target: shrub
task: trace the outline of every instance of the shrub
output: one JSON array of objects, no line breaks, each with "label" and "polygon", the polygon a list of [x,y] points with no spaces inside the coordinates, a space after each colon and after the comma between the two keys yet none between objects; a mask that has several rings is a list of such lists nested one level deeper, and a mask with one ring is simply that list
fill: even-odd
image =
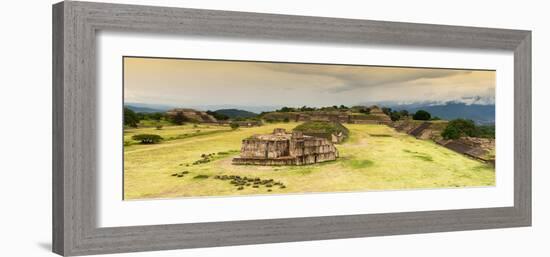
[{"label": "shrub", "polygon": [[483,126],[477,126],[476,131],[476,135],[477,137],[490,138],[495,138],[495,126],[493,125],[485,125]]},{"label": "shrub", "polygon": [[164,139],[160,136],[155,134],[139,134],[132,136],[132,139],[138,141],[140,141],[141,144],[154,144],[159,143],[159,142]]},{"label": "shrub", "polygon": [[207,175],[202,174],[195,176],[194,179],[206,179],[210,176]]},{"label": "shrub", "polygon": [[409,116],[409,112],[406,110],[403,110],[399,111],[399,114],[403,117],[408,117]]},{"label": "shrub", "polygon": [[419,110],[413,115],[413,119],[416,120],[430,120],[431,116],[432,115],[428,112],[424,110]]},{"label": "shrub", "polygon": [[237,123],[233,122],[231,124],[230,122],[230,127],[234,130],[235,130],[241,126]]},{"label": "shrub", "polygon": [[157,130],[161,130],[163,127],[163,125],[157,125],[156,128]]},{"label": "shrub", "polygon": [[363,108],[359,110],[360,113],[369,114],[370,114],[370,108]]}]

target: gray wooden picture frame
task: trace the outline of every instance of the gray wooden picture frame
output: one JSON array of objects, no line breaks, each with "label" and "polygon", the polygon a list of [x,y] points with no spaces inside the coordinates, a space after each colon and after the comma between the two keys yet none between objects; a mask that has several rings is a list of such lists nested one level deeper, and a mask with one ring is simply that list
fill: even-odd
[{"label": "gray wooden picture frame", "polygon": [[[531,226],[531,31],[374,21],[190,9],[66,1],[53,5],[53,251],[61,255],[80,255],[253,244],[436,232]],[[96,33],[101,30],[180,34],[184,35],[225,37],[260,40],[275,40],[356,44],[372,44],[514,51],[514,103],[498,103],[514,105],[514,207],[508,207],[355,215],[181,224],[101,228],[96,225],[97,156],[96,141]]]}]

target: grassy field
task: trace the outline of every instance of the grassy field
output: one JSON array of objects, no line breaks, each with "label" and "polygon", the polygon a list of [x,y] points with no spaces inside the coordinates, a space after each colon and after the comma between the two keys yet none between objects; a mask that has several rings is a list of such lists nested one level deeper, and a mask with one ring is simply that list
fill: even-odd
[{"label": "grassy field", "polygon": [[[477,186],[495,186],[494,167],[461,155],[427,140],[418,140],[384,125],[371,125],[349,124],[344,125],[350,130],[350,137],[345,143],[337,145],[340,155],[336,161],[304,166],[285,166],[279,167],[257,166],[237,166],[231,164],[231,159],[239,154],[242,139],[254,134],[269,133],[278,126],[290,130],[300,123],[290,123],[268,124],[260,127],[232,129],[228,127],[213,125],[189,125],[165,127],[159,131],[154,128],[125,129],[124,168],[124,195],[126,200],[133,199],[264,194],[382,190],[433,188],[447,188]],[[240,190],[229,180],[216,179],[222,175],[245,177],[250,180],[273,180],[270,187],[260,184],[256,189],[251,181]],[[131,136],[137,133],[149,133],[158,134],[167,139],[160,144],[148,145],[137,144],[131,140]]]},{"label": "grassy field", "polygon": [[184,139],[198,136],[211,135],[218,133],[225,132],[230,132],[231,128],[228,126],[206,125],[192,124],[194,125],[172,126],[163,126],[160,130],[153,127],[149,127],[133,129],[124,129],[124,142],[125,146],[133,145],[139,143],[139,142],[131,140],[131,137],[136,134],[155,134],[159,135],[163,137],[164,141],[168,141],[180,139]]}]

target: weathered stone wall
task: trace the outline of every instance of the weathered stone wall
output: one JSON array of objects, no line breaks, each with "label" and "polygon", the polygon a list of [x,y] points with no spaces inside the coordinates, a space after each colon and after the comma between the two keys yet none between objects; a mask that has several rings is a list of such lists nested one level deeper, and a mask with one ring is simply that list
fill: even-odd
[{"label": "weathered stone wall", "polygon": [[268,159],[246,158],[234,158],[232,162],[235,165],[252,165],[273,166],[279,166],[294,165],[298,165],[296,159],[297,158],[288,158]]},{"label": "weathered stone wall", "polygon": [[310,155],[306,155],[298,157],[296,157],[296,160],[294,165],[305,165],[323,162],[336,160],[337,156],[338,158],[337,152],[329,152],[327,153],[323,153]]},{"label": "weathered stone wall", "polygon": [[267,144],[267,158],[277,158],[282,157],[289,156],[289,142],[290,141],[287,140],[283,141],[268,141]]},{"label": "weathered stone wall", "polygon": [[256,139],[246,139],[242,141],[241,152],[241,157],[246,158],[265,158],[263,159],[272,158],[277,158],[287,156],[289,156],[289,140],[279,141],[271,141]]},{"label": "weathered stone wall", "polygon": [[387,125],[391,124],[391,121],[390,117],[383,113],[382,114],[378,114],[358,115],[351,115],[349,119],[349,123],[354,124],[382,124]]},{"label": "weathered stone wall", "polygon": [[267,142],[259,140],[251,139],[246,139],[242,141],[241,152],[241,157],[246,158],[266,158],[267,144]]},{"label": "weathered stone wall", "polygon": [[350,120],[350,123],[355,124],[383,124],[383,123],[377,120],[358,119],[354,119]]}]

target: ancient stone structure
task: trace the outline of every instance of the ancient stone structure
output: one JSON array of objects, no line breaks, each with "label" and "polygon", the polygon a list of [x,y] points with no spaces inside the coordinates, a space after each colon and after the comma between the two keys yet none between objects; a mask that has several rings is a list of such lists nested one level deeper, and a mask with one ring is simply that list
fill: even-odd
[{"label": "ancient stone structure", "polygon": [[315,112],[311,112],[309,121],[317,121],[336,122],[345,123],[349,122],[349,119],[351,112],[348,111],[344,112],[336,111],[328,112],[322,111],[319,111]]},{"label": "ancient stone structure", "polygon": [[393,126],[397,131],[406,133],[419,139],[431,139],[435,141],[439,140],[441,137],[441,132],[444,130],[448,123],[447,121],[417,121],[409,119],[403,119],[405,120],[400,120],[393,123]]},{"label": "ancient stone structure", "polygon": [[210,115],[205,112],[199,111],[193,109],[185,108],[176,108],[166,112],[166,115],[170,117],[176,116],[179,113],[191,121],[203,123],[215,123],[218,121],[214,117]]},{"label": "ancient stone structure", "polygon": [[265,114],[263,118],[267,121],[293,121],[297,122],[318,121],[337,122],[341,123],[362,124],[384,124],[388,125],[391,124],[391,118],[387,115],[377,106],[372,106],[370,114],[357,113],[353,113],[350,111],[316,111],[294,112],[273,112]]},{"label": "ancient stone structure", "polygon": [[242,141],[241,153],[239,157],[233,159],[233,164],[240,165],[267,165],[271,166],[284,165],[304,165],[335,160],[338,156],[338,151],[329,139],[303,135],[300,131],[296,131],[288,134],[285,129],[275,128],[272,134],[259,135],[255,135]]},{"label": "ancient stone structure", "polygon": [[239,124],[240,127],[249,127],[262,126],[263,124],[261,121],[257,120],[250,120],[238,121],[224,120],[222,121],[218,121],[218,124],[223,125],[228,125],[232,123],[236,123]]},{"label": "ancient stone structure", "polygon": [[314,137],[318,137],[327,139],[336,144],[341,143],[349,136],[349,130],[339,122],[321,121],[308,121],[301,124],[294,128],[294,131],[301,131],[305,135]]},{"label": "ancient stone structure", "polygon": [[449,122],[443,121],[419,121],[403,120],[395,123],[394,124],[397,131],[406,133],[419,139],[431,140],[442,146],[475,159],[494,164],[495,160],[494,150],[495,148],[495,140],[486,138],[464,137],[454,140],[450,139],[446,140],[440,135]]},{"label": "ancient stone structure", "polygon": [[370,112],[366,115],[350,115],[349,122],[349,123],[358,124],[384,124],[388,125],[392,123],[391,118],[386,114],[382,111],[382,109],[375,105],[370,107],[369,108]]}]

